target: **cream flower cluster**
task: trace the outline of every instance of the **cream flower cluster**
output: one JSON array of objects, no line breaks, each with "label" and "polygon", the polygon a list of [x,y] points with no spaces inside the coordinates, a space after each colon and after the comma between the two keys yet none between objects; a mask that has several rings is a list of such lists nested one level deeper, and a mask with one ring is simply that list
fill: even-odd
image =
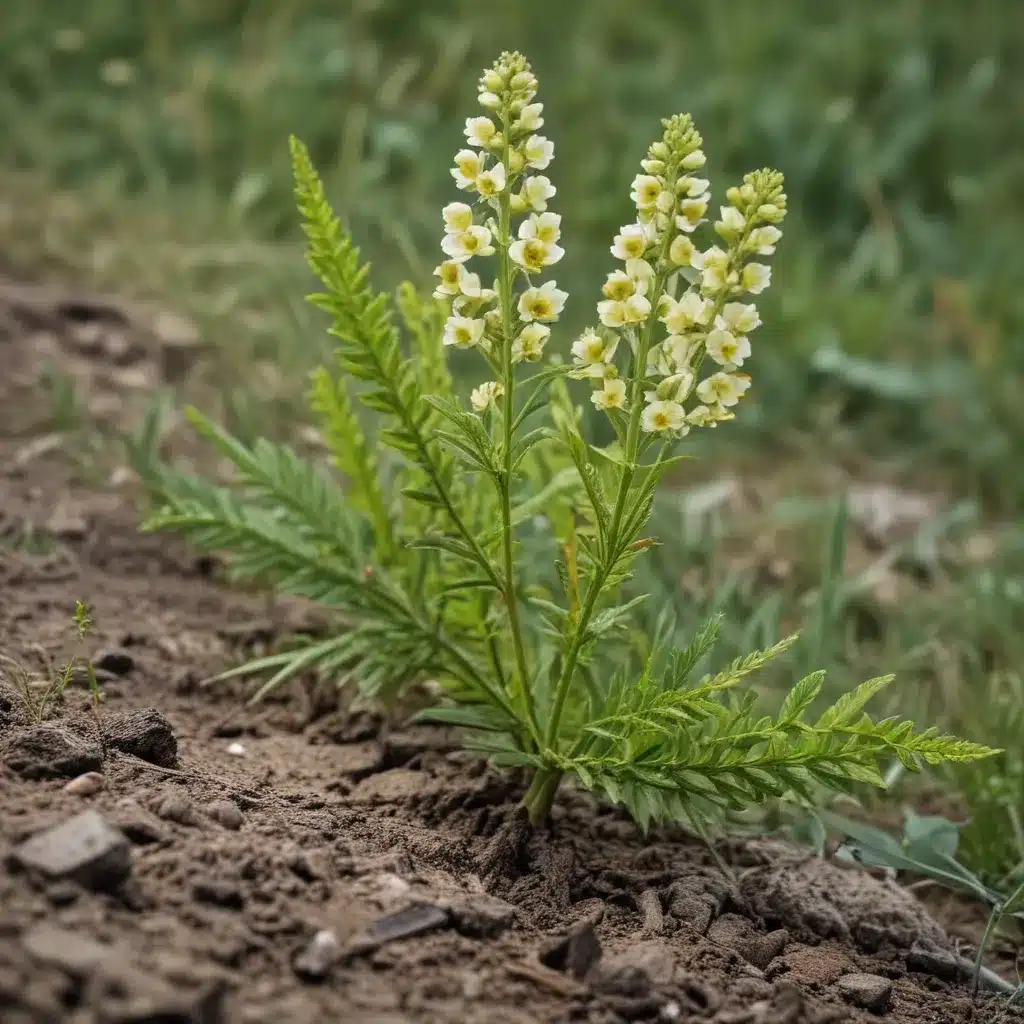
[{"label": "cream flower cluster", "polygon": [[[475,195],[472,203],[454,202],[443,208],[445,232],[441,247],[447,258],[434,270],[439,282],[434,294],[452,300],[452,314],[445,325],[444,344],[462,348],[479,347],[493,364],[507,343],[512,362],[540,360],[550,335],[549,324],[559,319],[568,295],[552,281],[541,283],[535,278],[562,258],[560,216],[548,210],[548,202],[557,191],[543,172],[553,160],[554,144],[538,132],[543,125],[543,105],[535,101],[537,81],[524,57],[517,53],[505,53],[480,79],[479,103],[488,113],[465,120],[466,148],[458,152],[451,173],[459,189]],[[510,335],[499,307],[500,282],[489,288],[482,287],[480,277],[466,266],[472,258],[494,255],[499,248],[504,251],[523,287],[515,300]],[[505,393],[501,383],[491,382],[474,390],[472,407],[483,412]],[[513,238],[512,216],[522,217]]]},{"label": "cream flower cluster", "polygon": [[[770,268],[755,257],[771,255],[782,233],[777,225],[784,219],[786,199],[778,171],[760,171],[747,175],[741,188],[731,188],[714,229],[724,245],[702,251],[694,244],[693,233],[706,219],[709,203],[708,181],[693,174],[706,163],[699,136],[687,114],[665,121],[665,135],[651,147],[631,188],[638,220],[621,228],[610,251],[624,266],[608,275],[597,310],[602,327],[588,329],[573,347],[576,377],[590,377],[598,387],[591,396],[595,406],[601,410],[626,409],[630,397],[612,360],[620,337],[627,338],[634,353],[646,352],[643,384],[644,406],[639,424],[644,432],[682,436],[693,426],[711,426],[734,417],[733,409],[751,385],[748,375],[737,372],[751,353],[749,334],[762,323],[756,306],[743,298],[763,292],[770,282]],[[716,365],[701,379],[705,359]],[[680,281],[685,290],[676,297]]]}]

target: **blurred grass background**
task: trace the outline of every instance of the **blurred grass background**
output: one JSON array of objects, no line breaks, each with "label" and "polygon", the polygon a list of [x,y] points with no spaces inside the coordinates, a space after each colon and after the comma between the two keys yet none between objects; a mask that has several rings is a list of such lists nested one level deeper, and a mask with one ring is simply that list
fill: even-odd
[{"label": "blurred grass background", "polygon": [[[772,480],[758,515],[727,518],[712,493],[701,516],[672,502],[658,521],[679,536],[663,585],[666,598],[676,593],[678,565],[689,569],[687,620],[724,610],[728,653],[811,621],[811,653],[846,681],[875,669],[900,668],[911,682],[900,694],[971,728],[979,690],[1021,665],[1024,630],[1024,406],[1019,395],[1024,374],[1024,19],[1017,0],[866,0],[852,4],[814,0],[575,0],[484,3],[395,0],[6,0],[0,19],[0,261],[22,274],[59,273],[170,303],[199,320],[217,355],[206,371],[225,399],[231,427],[245,435],[295,421],[308,369],[329,351],[321,323],[300,301],[306,283],[290,189],[287,138],[293,132],[309,144],[334,201],[388,286],[407,276],[425,285],[437,260],[441,206],[454,196],[448,168],[474,104],[476,75],[504,48],[521,48],[535,65],[557,158],[551,168],[568,253],[557,278],[572,294],[566,318],[572,330],[591,322],[611,236],[630,215],[629,183],[662,115],[689,110],[703,133],[715,195],[752,167],[774,165],[785,171],[791,211],[754,351],[755,388],[736,425],[710,434],[702,475],[745,474]],[[851,553],[836,538],[844,511],[804,498],[879,479],[939,493],[949,506],[899,544]],[[948,557],[946,545],[982,530],[986,557]],[[752,543],[766,558],[737,559]]]}]

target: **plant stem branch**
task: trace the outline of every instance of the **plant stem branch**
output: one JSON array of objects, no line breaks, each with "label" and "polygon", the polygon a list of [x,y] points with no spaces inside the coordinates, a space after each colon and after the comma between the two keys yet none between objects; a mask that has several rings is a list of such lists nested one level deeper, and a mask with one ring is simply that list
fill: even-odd
[{"label": "plant stem branch", "polygon": [[509,254],[511,223],[509,118],[504,112],[502,118],[503,139],[503,162],[506,173],[506,186],[499,195],[499,298],[502,320],[502,347],[501,362],[505,392],[502,401],[502,440],[503,464],[502,479],[499,486],[501,505],[504,576],[504,597],[508,615],[519,687],[529,726],[538,745],[540,738],[531,689],[531,681],[522,634],[514,567],[514,547],[511,499],[512,473],[512,456],[515,422],[515,376],[512,355],[513,336],[512,311],[513,270]]}]

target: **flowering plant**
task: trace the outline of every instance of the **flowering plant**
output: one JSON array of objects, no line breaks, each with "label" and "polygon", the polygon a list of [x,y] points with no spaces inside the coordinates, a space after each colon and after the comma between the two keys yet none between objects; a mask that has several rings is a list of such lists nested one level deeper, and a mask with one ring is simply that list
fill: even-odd
[{"label": "flowering plant", "polygon": [[[791,645],[792,637],[710,674],[695,675],[716,640],[712,622],[683,651],[654,636],[642,658],[607,659],[623,639],[636,599],[621,598],[633,564],[656,542],[644,535],[658,483],[681,458],[676,452],[689,432],[731,421],[751,382],[744,371],[760,316],[753,298],[766,289],[787,206],[781,173],[760,169],[727,191],[710,248],[697,246],[711,204],[701,137],[687,114],[668,118],[631,186],[636,216],[615,238],[594,326],[560,348],[551,341],[568,297],[548,275],[564,254],[550,168],[555,146],[545,137],[536,79],[523,55],[506,52],[480,79],[481,116],[469,118],[451,175],[465,200],[446,205],[436,290],[429,301],[405,285],[397,301],[409,341],[403,352],[387,296],[372,292],[365,265],[332,211],[304,146],[292,140],[296,193],[308,240],[308,262],[325,287],[310,300],[331,315],[340,375],[323,368],[314,375],[312,402],[334,461],[348,482],[344,494],[316,464],[265,440],[250,449],[192,410],[191,421],[238,469],[237,487],[221,488],[164,470],[159,488],[163,500],[148,528],[176,528],[207,548],[230,551],[235,572],[340,609],[347,620],[339,636],[259,660],[232,671],[273,670],[262,691],[314,667],[386,699],[409,682],[435,680],[441,700],[423,716],[463,727],[469,745],[501,765],[527,767],[533,774],[524,802],[534,824],[545,819],[565,775],[625,805],[642,824],[671,817],[698,824],[728,808],[786,794],[809,799],[813,790],[882,782],[879,761],[894,756],[907,766],[983,757],[991,751],[891,717],[876,723],[862,709],[890,678],[869,680],[814,717],[807,717],[822,688],[823,672],[797,681],[776,717],[754,715],[752,694],[735,697],[737,685]],[[529,577],[519,545],[539,514],[555,535],[559,598]],[[459,401],[444,358],[449,347],[476,352],[488,370],[465,406]],[[589,387],[591,405],[613,425],[617,440],[604,449],[586,442],[570,388]],[[350,403],[349,380],[363,383],[358,399],[384,419],[372,445]],[[378,465],[377,447],[395,456]]]}]

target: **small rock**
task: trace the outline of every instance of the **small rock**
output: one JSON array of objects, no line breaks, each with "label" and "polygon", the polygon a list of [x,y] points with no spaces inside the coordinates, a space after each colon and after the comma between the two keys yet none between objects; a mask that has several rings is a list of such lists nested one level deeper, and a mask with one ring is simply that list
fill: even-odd
[{"label": "small rock", "polygon": [[917,941],[906,954],[906,963],[910,970],[928,974],[934,977],[944,980],[955,981],[965,973],[958,959],[950,952],[939,947]]},{"label": "small rock", "polygon": [[103,753],[99,744],[55,725],[41,724],[18,730],[0,746],[0,760],[21,777],[28,779],[67,778],[99,770],[103,762]]},{"label": "small rock", "polygon": [[147,845],[163,842],[167,839],[167,833],[156,817],[132,800],[124,800],[119,802],[111,816],[114,823],[134,845]]},{"label": "small rock", "polygon": [[430,904],[414,904],[406,909],[378,918],[362,933],[353,939],[347,950],[348,955],[359,955],[373,951],[393,941],[425,933],[445,926],[450,923],[449,913],[440,907]]},{"label": "small rock", "polygon": [[568,934],[560,938],[541,951],[539,959],[544,966],[566,973],[581,982],[600,961],[602,954],[602,947],[593,925],[589,920],[584,920],[572,928]]},{"label": "small rock", "polygon": [[203,879],[197,881],[193,884],[192,891],[193,896],[196,901],[210,904],[234,910],[240,910],[244,908],[245,898],[241,888],[237,883],[226,879]]},{"label": "small rock", "polygon": [[229,755],[237,757],[243,757],[246,753],[246,748],[241,742],[233,742],[227,746],[226,750]]},{"label": "small rock", "polygon": [[481,893],[455,898],[445,902],[445,906],[450,912],[454,928],[463,935],[476,938],[493,938],[503,933],[514,921],[516,912],[515,907],[500,898]]},{"label": "small rock", "polygon": [[288,858],[287,865],[295,875],[308,884],[318,881],[325,881],[330,875],[329,855],[327,851],[319,849],[297,851]]},{"label": "small rock", "polygon": [[22,939],[23,946],[32,958],[43,965],[56,968],[74,977],[85,978],[111,957],[111,948],[79,934],[47,923],[43,923],[34,926],[25,933]]},{"label": "small rock", "polygon": [[130,844],[122,832],[111,825],[96,811],[89,810],[32,837],[13,850],[11,857],[16,865],[51,879],[72,879],[91,889],[114,889],[125,881],[131,873],[132,863]]},{"label": "small rock", "polygon": [[158,805],[156,811],[160,818],[188,826],[197,824],[198,818],[192,801],[185,792],[173,786],[168,790]]},{"label": "small rock", "polygon": [[64,785],[63,791],[72,795],[85,796],[91,796],[103,790],[105,783],[104,777],[101,773],[93,771],[78,776]]},{"label": "small rock", "polygon": [[840,978],[837,984],[840,993],[846,1000],[859,1007],[876,1012],[883,1012],[889,1007],[893,986],[892,981],[881,976],[865,973],[853,973]]},{"label": "small rock", "polygon": [[59,907],[69,905],[77,901],[81,893],[81,888],[71,881],[58,881],[46,887],[45,894],[52,905]]},{"label": "small rock", "polygon": [[172,767],[177,764],[177,740],[169,721],[153,707],[111,715],[104,720],[103,729],[105,741],[109,747],[137,757],[150,763],[165,767]]},{"label": "small rock", "polygon": [[98,668],[112,673],[117,676],[123,676],[132,671],[135,666],[134,656],[127,650],[119,648],[115,648],[98,652],[92,662],[94,668]]},{"label": "small rock", "polygon": [[318,981],[325,977],[339,957],[340,949],[336,932],[329,930],[319,930],[313,937],[308,944],[296,957],[293,964],[296,974],[305,980]]},{"label": "small rock", "polygon": [[244,823],[244,816],[239,808],[232,802],[228,800],[213,801],[207,808],[207,812],[210,817],[224,828],[231,830],[239,830]]}]

